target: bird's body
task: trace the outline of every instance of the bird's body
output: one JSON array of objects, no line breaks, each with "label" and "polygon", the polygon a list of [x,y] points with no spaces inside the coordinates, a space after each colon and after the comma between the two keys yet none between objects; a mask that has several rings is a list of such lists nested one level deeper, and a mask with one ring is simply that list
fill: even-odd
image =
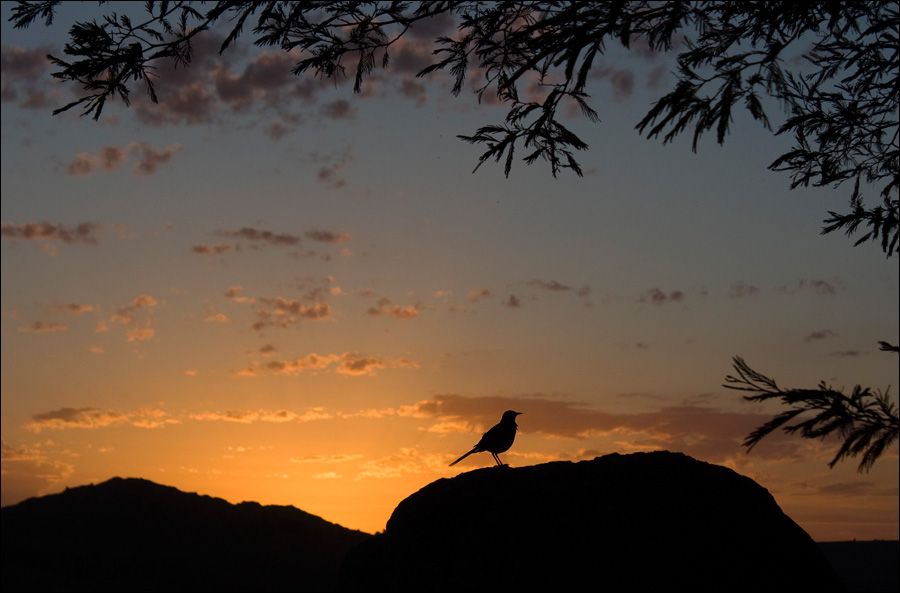
[{"label": "bird's body", "polygon": [[502,453],[510,449],[514,441],[517,428],[515,417],[521,413],[510,410],[503,413],[500,422],[487,431],[472,449],[454,462],[449,465],[452,466],[458,463],[473,453],[482,452],[490,452],[497,465],[504,465],[499,457],[499,453]]}]

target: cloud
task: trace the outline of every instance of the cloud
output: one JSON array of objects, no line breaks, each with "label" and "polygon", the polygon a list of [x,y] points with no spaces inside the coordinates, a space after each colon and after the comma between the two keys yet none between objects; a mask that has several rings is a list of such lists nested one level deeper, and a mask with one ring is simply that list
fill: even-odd
[{"label": "cloud", "polygon": [[85,222],[72,226],[42,222],[25,223],[21,224],[4,222],[0,228],[3,237],[14,240],[56,241],[66,244],[73,244],[96,245],[98,241],[96,234],[100,228],[99,224],[92,222]]},{"label": "cloud", "polygon": [[363,458],[362,454],[334,454],[332,455],[318,455],[303,457],[291,457],[289,460],[290,463],[299,464],[325,464],[329,465],[334,464],[345,463]]},{"label": "cloud", "polygon": [[348,233],[342,232],[336,232],[318,229],[313,229],[305,233],[305,236],[309,239],[316,242],[331,244],[339,244],[351,241],[351,237]]},{"label": "cloud", "polygon": [[52,49],[46,46],[34,48],[28,48],[13,46],[3,46],[0,50],[0,69],[4,78],[8,77],[19,80],[33,80],[41,77],[50,64],[46,54],[52,53]]},{"label": "cloud", "polygon": [[228,244],[199,244],[192,246],[191,251],[196,254],[203,255],[219,255],[234,250],[235,246]]},{"label": "cloud", "polygon": [[112,322],[124,325],[132,324],[135,320],[135,315],[140,312],[153,309],[158,306],[158,302],[152,295],[146,294],[140,294],[127,304],[118,308],[110,319]]},{"label": "cloud", "polygon": [[684,298],[684,293],[678,289],[667,293],[658,288],[653,288],[642,293],[637,302],[642,303],[648,303],[656,305],[662,305],[671,302],[681,302]]},{"label": "cloud", "polygon": [[613,92],[613,98],[615,102],[620,103],[629,99],[633,92],[634,86],[634,75],[632,70],[604,66],[594,69],[591,73],[592,78],[600,80],[606,80]]},{"label": "cloud", "polygon": [[469,291],[466,295],[466,301],[474,303],[492,296],[492,292],[486,288],[477,288]]},{"label": "cloud", "polygon": [[50,64],[46,54],[58,53],[48,46],[33,48],[27,48],[4,45],[0,51],[0,72],[2,72],[2,90],[0,97],[4,103],[18,101],[18,107],[26,109],[44,109],[50,106],[50,93],[55,96],[59,94],[55,88],[50,88],[48,83],[52,84],[51,79],[45,76],[45,72]]},{"label": "cloud", "polygon": [[277,233],[269,230],[250,227],[243,227],[236,230],[220,230],[216,232],[217,235],[238,240],[245,241],[257,245],[270,245],[282,247],[299,245],[302,239],[296,235],[288,233]]},{"label": "cloud", "polygon": [[[635,446],[681,450],[704,459],[720,461],[742,453],[741,442],[748,433],[772,417],[766,414],[733,412],[697,405],[680,405],[663,407],[657,411],[629,414],[604,412],[576,401],[568,401],[539,395],[526,397],[498,396],[468,397],[447,393],[415,404],[416,413],[443,423],[456,422],[460,431],[479,433],[495,424],[504,410],[514,409],[525,413],[517,420],[523,432],[540,434],[547,437],[580,439],[595,436],[608,436]],[[780,433],[771,435],[753,451],[755,456],[770,458],[791,457],[797,455],[800,447],[798,440]]]},{"label": "cloud", "polygon": [[561,283],[555,280],[549,280],[549,281],[538,279],[534,279],[527,282],[529,286],[540,288],[552,292],[566,292],[572,290],[572,287]]},{"label": "cloud", "polygon": [[776,290],[781,293],[791,295],[804,292],[822,296],[833,296],[844,288],[843,282],[836,278],[830,281],[822,279],[811,279],[813,280],[802,279],[791,285],[780,285]]},{"label": "cloud", "polygon": [[508,297],[501,302],[502,305],[509,308],[521,308],[521,302],[519,298],[514,294],[510,294]]},{"label": "cloud", "polygon": [[319,153],[311,153],[310,157],[313,163],[319,165],[319,169],[317,173],[318,180],[325,185],[334,189],[338,189],[346,186],[346,179],[342,176],[343,171],[353,160],[351,148],[348,145],[343,151],[323,154]]},{"label": "cloud", "polygon": [[67,303],[65,304],[60,304],[55,307],[57,311],[73,315],[80,315],[91,312],[95,309],[91,304]]},{"label": "cloud", "polygon": [[427,102],[427,90],[425,85],[415,80],[405,79],[399,82],[398,87],[401,94],[405,97],[414,100],[417,108],[423,107]]},{"label": "cloud", "polygon": [[837,334],[831,330],[827,329],[823,329],[812,332],[802,339],[804,342],[808,342],[819,341],[834,337],[837,337]]},{"label": "cloud", "polygon": [[331,419],[333,416],[320,407],[313,407],[302,413],[297,413],[286,409],[274,410],[263,409],[255,410],[230,410],[222,412],[217,411],[196,413],[189,416],[192,420],[203,421],[217,421],[241,424],[249,424],[258,422],[273,423],[278,424],[292,422],[302,423],[314,421]]},{"label": "cloud", "polygon": [[55,333],[67,331],[68,327],[64,324],[51,322],[36,321],[29,325],[20,327],[18,331],[21,333]]},{"label": "cloud", "polygon": [[394,359],[371,357],[353,353],[346,353],[342,356],[342,360],[336,370],[338,374],[353,376],[360,376],[373,375],[379,370],[387,368],[418,368],[418,364],[414,361],[404,358]]},{"label": "cloud", "polygon": [[171,145],[164,148],[156,148],[144,141],[135,141],[121,147],[113,146],[104,147],[96,153],[78,152],[68,167],[68,174],[78,177],[90,175],[98,171],[114,171],[134,157],[136,162],[133,172],[137,175],[152,175],[163,165],[171,161],[172,157],[182,150],[182,146],[177,144]]},{"label": "cloud", "polygon": [[114,170],[127,160],[127,153],[125,149],[113,146],[109,146],[100,150],[97,154],[93,154],[82,152],[76,153],[74,160],[69,164],[68,169],[69,174],[73,176],[81,176],[88,175],[97,170],[101,169],[107,171]]},{"label": "cloud", "polygon": [[333,372],[337,374],[352,376],[367,376],[376,374],[379,370],[395,368],[418,368],[418,363],[407,358],[389,358],[369,356],[351,352],[345,352],[341,354],[322,354],[310,353],[295,359],[279,360],[272,360],[254,363],[237,373],[237,376],[247,378],[268,375],[294,376],[309,372]]},{"label": "cloud", "polygon": [[177,144],[160,149],[155,148],[145,142],[139,142],[134,149],[139,154],[139,159],[134,171],[139,175],[152,175],[163,165],[168,163],[174,155],[182,150],[182,146]]},{"label": "cloud", "polygon": [[179,424],[178,420],[170,417],[167,412],[159,408],[147,407],[128,412],[120,412],[112,410],[106,410],[89,407],[81,408],[70,408],[66,407],[32,416],[31,421],[25,425],[25,429],[34,433],[39,433],[45,430],[80,429],[96,429],[119,425],[126,425],[148,429],[160,428],[173,424]]},{"label": "cloud", "polygon": [[830,357],[831,356],[839,358],[854,358],[859,356],[863,354],[863,352],[856,350],[845,350],[843,351],[835,351],[830,353]]},{"label": "cloud", "polygon": [[2,504],[5,506],[35,495],[42,495],[57,488],[57,485],[66,480],[74,473],[74,465],[55,458],[57,456],[53,450],[54,444],[50,441],[43,443],[21,444],[10,444],[4,439],[0,448],[0,464],[3,477]]},{"label": "cloud", "polygon": [[[135,112],[139,120],[146,125],[155,126],[184,124],[189,125],[206,124],[212,121],[215,110],[214,96],[205,81],[195,81],[195,82],[178,86],[166,84],[164,89],[157,84],[158,90],[159,103],[154,103],[142,97],[135,101]],[[160,83],[172,79],[165,75],[159,78]],[[191,71],[196,72],[200,71],[197,65],[193,63]]]},{"label": "cloud", "polygon": [[252,304],[256,302],[256,298],[244,296],[242,294],[243,287],[238,284],[227,289],[224,295],[227,299],[239,304]]},{"label": "cloud", "polygon": [[734,299],[739,299],[755,295],[759,292],[759,288],[753,285],[748,284],[742,281],[739,281],[732,284],[729,290],[728,297]]},{"label": "cloud", "polygon": [[360,470],[354,480],[373,479],[389,479],[398,478],[408,474],[431,473],[447,473],[451,471],[447,466],[447,459],[445,455],[421,453],[417,448],[404,448],[393,454],[364,462],[359,465]]},{"label": "cloud", "polygon": [[414,319],[419,315],[420,309],[419,304],[402,306],[396,305],[389,299],[382,298],[377,302],[377,306],[371,307],[366,310],[368,314],[374,316],[389,316],[396,319],[407,320]]},{"label": "cloud", "polygon": [[321,114],[327,118],[336,120],[341,119],[353,119],[356,114],[356,110],[346,99],[338,99],[322,105],[320,110]]},{"label": "cloud", "polygon": [[225,313],[220,312],[210,311],[203,320],[207,323],[220,324],[226,324],[232,322]]},{"label": "cloud", "polygon": [[259,331],[269,327],[287,328],[304,321],[321,321],[331,319],[332,313],[330,305],[326,302],[308,303],[293,299],[278,297],[273,298],[261,297],[258,301],[258,307],[256,311],[257,320],[253,323],[252,328]]}]

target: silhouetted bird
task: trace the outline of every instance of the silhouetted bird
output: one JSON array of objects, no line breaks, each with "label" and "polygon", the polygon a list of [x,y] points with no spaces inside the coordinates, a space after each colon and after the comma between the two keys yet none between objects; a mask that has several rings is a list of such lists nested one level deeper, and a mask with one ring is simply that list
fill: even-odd
[{"label": "silhouetted bird", "polygon": [[515,417],[521,413],[516,411],[508,410],[503,415],[499,423],[494,426],[484,434],[478,443],[468,452],[449,465],[453,466],[472,454],[485,451],[490,452],[497,465],[504,465],[499,457],[499,453],[502,453],[510,449],[514,441],[517,428]]}]

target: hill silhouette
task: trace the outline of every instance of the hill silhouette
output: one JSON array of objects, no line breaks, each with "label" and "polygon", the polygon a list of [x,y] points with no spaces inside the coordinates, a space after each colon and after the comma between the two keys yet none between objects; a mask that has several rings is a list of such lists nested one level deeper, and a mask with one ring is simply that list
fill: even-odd
[{"label": "hill silhouette", "polygon": [[492,467],[433,482],[398,504],[384,531],[350,551],[342,569],[342,588],[359,591],[473,591],[540,590],[683,591],[843,590],[842,585],[812,539],[778,507],[773,497],[754,481],[724,467],[708,464],[678,453],[658,452],[606,456],[583,462],[556,462],[521,468]]},{"label": "hill silhouette", "polygon": [[289,506],[264,506],[250,501],[234,505],[221,499],[189,493],[141,479],[114,478],[103,483],[68,489],[63,493],[30,499],[2,509],[2,589],[53,591],[326,591],[336,589],[338,566],[347,550],[370,536],[362,532],[350,530]]}]

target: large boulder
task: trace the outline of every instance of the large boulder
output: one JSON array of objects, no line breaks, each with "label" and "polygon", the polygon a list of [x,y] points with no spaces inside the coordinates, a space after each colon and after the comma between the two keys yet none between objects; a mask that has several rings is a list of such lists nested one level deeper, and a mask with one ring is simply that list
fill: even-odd
[{"label": "large boulder", "polygon": [[591,461],[549,463],[523,468],[495,467],[481,469],[431,483],[398,504],[384,532],[364,542],[349,554],[342,569],[342,589],[362,591],[520,591],[524,590],[691,591],[841,590],[841,585],[812,539],[780,509],[771,494],[757,483],[729,469],[668,451],[599,457]]}]

